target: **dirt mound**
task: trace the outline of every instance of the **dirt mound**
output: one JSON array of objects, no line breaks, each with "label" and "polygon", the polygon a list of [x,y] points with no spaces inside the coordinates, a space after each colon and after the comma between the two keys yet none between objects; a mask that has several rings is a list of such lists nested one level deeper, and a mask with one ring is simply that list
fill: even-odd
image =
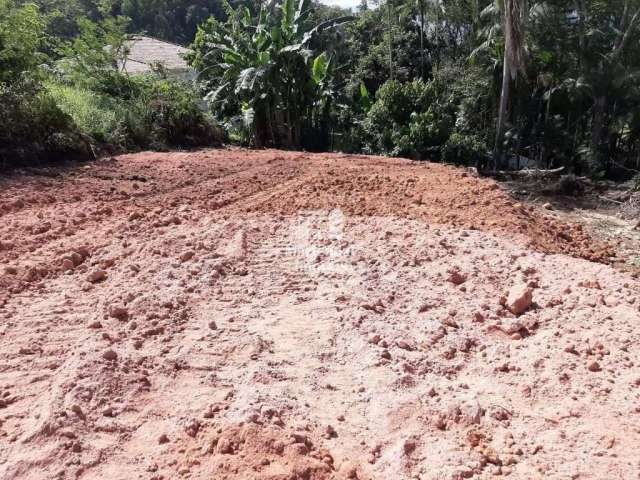
[{"label": "dirt mound", "polygon": [[526,238],[532,248],[551,253],[562,253],[599,262],[607,262],[613,253],[610,247],[593,241],[583,231],[581,225],[561,223],[529,206],[516,202],[492,180],[475,178],[464,169],[433,164],[395,160],[381,160],[376,157],[357,157],[333,158],[329,161],[321,156],[296,158],[305,165],[305,173],[256,206],[260,211],[292,214],[298,211],[339,208],[353,215],[394,215],[419,219],[436,224],[449,225],[472,230],[490,231]]},{"label": "dirt mound", "polygon": [[[0,479],[174,478],[247,480],[452,479],[509,475],[515,478],[630,478],[638,472],[638,380],[640,286],[632,277],[609,266],[550,252],[566,247],[570,253],[582,252],[580,229],[546,222],[543,214],[516,205],[491,181],[472,178],[460,169],[388,159],[241,150],[127,156],[45,176],[19,175],[2,180],[0,236],[4,287],[0,293]],[[516,225],[524,229],[517,235],[504,235]]]},{"label": "dirt mound", "polygon": [[[3,181],[0,197],[0,217],[10,222],[15,213],[37,210],[37,214],[16,223],[0,245],[0,260],[37,247],[39,243],[70,235],[77,229],[90,229],[93,224],[113,215],[115,210],[137,206],[144,210],[153,209],[144,200],[161,194],[167,205],[175,206],[184,202],[202,203],[207,209],[230,213],[254,211],[289,214],[304,210],[340,208],[351,215],[394,215],[420,219],[432,223],[495,232],[527,239],[532,247],[550,253],[561,253],[606,263],[613,253],[609,246],[592,241],[579,225],[560,223],[541,211],[513,201],[493,180],[475,178],[464,169],[422,162],[374,157],[316,154],[274,151],[213,150],[193,153],[149,153],[120,157],[87,166],[79,170],[53,171],[46,176],[18,175]],[[88,205],[77,212],[73,207],[88,201]],[[64,211],[63,205],[71,209],[73,214]]]},{"label": "dirt mound", "polygon": [[[253,423],[217,429],[219,432],[208,437],[207,442],[199,452],[207,451],[205,455],[198,455],[198,461],[192,463],[189,473],[195,472],[199,475],[205,471],[217,478],[244,480],[250,478],[258,480],[335,480],[351,478],[370,478],[362,472],[362,468],[348,463],[342,465],[341,471],[337,471],[334,459],[329,450],[317,446],[312,439],[312,433],[307,429],[298,431],[274,425],[265,425],[257,419]],[[278,418],[276,422],[282,425],[282,420]],[[274,414],[267,409],[267,415]]]}]

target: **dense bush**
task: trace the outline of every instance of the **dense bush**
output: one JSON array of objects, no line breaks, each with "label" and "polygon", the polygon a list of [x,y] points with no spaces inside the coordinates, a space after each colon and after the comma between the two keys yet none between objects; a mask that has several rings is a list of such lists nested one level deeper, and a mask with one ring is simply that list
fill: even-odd
[{"label": "dense bush", "polygon": [[140,92],[137,97],[138,109],[144,113],[143,117],[148,121],[149,128],[155,141],[161,142],[169,146],[192,147],[206,145],[219,144],[222,139],[222,132],[209,115],[204,113],[200,106],[201,101],[196,91],[188,85],[164,79],[156,79],[152,77],[138,77],[136,86]]},{"label": "dense bush", "polygon": [[210,117],[204,113],[200,105],[200,97],[192,86],[162,77],[162,73],[133,76],[122,73],[117,67],[126,60],[127,48],[126,21],[120,18],[106,20],[96,24],[85,19],[78,22],[80,34],[60,50],[64,56],[56,65],[56,81],[49,88],[65,111],[74,118],[78,125],[98,142],[103,142],[121,150],[144,148],[165,149],[172,146],[187,147],[219,143],[221,138]]},{"label": "dense bush", "polygon": [[75,126],[71,118],[59,109],[52,97],[42,88],[41,81],[43,74],[38,64],[45,59],[39,50],[43,43],[44,35],[44,22],[37,9],[32,5],[18,7],[10,0],[0,0],[0,125],[0,167],[14,166],[23,163],[67,157],[88,157],[90,153],[89,145]]},{"label": "dense bush", "polygon": [[38,84],[26,81],[0,86],[0,123],[3,127],[0,131],[0,168],[65,158],[89,158],[92,154],[88,141],[75,126],[72,119],[60,109],[53,98],[45,91],[40,89]]},{"label": "dense bush", "polygon": [[472,135],[467,135],[457,132],[453,132],[442,148],[441,154],[443,162],[467,165],[476,165],[479,160],[486,159],[489,155],[489,150],[486,144],[478,136]]},{"label": "dense bush", "polygon": [[217,144],[222,138],[211,119],[200,107],[200,97],[191,86],[154,75],[130,77],[120,72],[117,65],[126,53],[125,21],[118,19],[109,19],[98,24],[85,19],[78,20],[79,35],[68,42],[59,43],[56,60],[43,53],[53,42],[46,35],[46,21],[34,5],[18,7],[10,0],[0,0],[0,120],[4,126],[0,133],[0,166],[9,166],[40,161],[93,157],[96,151],[105,148],[113,152],[147,148],[160,149]]},{"label": "dense bush", "polygon": [[119,145],[124,143],[119,134],[119,120],[124,118],[125,112],[113,98],[93,92],[83,88],[70,85],[65,85],[61,83],[50,82],[46,85],[47,90],[61,110],[69,115],[80,129],[86,133],[98,143],[107,143]]},{"label": "dense bush", "polygon": [[171,147],[190,147],[217,144],[221,142],[221,134],[214,124],[211,118],[200,109],[196,93],[188,86],[166,80],[142,76],[129,79],[127,92],[120,98],[73,85],[52,82],[48,84],[48,90],[62,110],[68,114],[79,128],[93,139],[98,144],[104,144],[113,150],[119,151],[141,149],[165,149]]},{"label": "dense bush", "polygon": [[439,128],[428,121],[428,117],[432,117],[430,106],[433,98],[430,85],[420,80],[406,83],[391,80],[381,86],[376,95],[376,100],[366,115],[364,126],[367,133],[366,148],[371,152],[382,152],[390,155],[420,157],[424,156],[440,135]]},{"label": "dense bush", "polygon": [[446,68],[441,69],[435,77],[427,82],[420,80],[404,83],[397,81],[389,81],[382,85],[376,95],[376,100],[366,115],[364,125],[366,133],[366,149],[372,153],[381,152],[387,154],[422,159],[428,158],[435,160],[442,158],[451,162],[467,164],[486,154],[487,147],[484,139],[473,133],[472,125],[478,123],[478,96],[467,76],[460,76],[459,66],[451,65]]},{"label": "dense bush", "polygon": [[[143,33],[192,45],[191,64],[197,69],[213,113],[233,140],[249,145],[375,153],[469,163],[493,149],[488,168],[506,167],[510,156],[525,157],[545,169],[563,165],[574,174],[626,179],[638,171],[640,146],[640,49],[640,0],[533,1],[517,16],[505,14],[505,2],[490,0],[449,0],[435,1],[383,0],[370,10],[365,0],[356,13],[310,0],[228,0],[0,0],[0,77],[5,105],[0,106],[4,124],[42,110],[30,102],[45,102],[46,94],[36,87],[37,96],[19,95],[28,86],[42,81],[46,64],[54,73],[47,81],[49,93],[72,118],[65,131],[72,132],[74,122],[98,143],[105,142],[123,149],[198,144],[212,132],[206,118],[196,111],[197,99],[184,87],[146,80],[144,85],[119,73],[116,65],[125,57],[127,33]],[[508,30],[524,25],[518,44],[506,48],[507,17],[512,24]],[[41,145],[53,138],[73,138],[72,134],[53,135],[45,126]],[[6,129],[2,147],[7,151],[6,139],[19,140],[19,134],[10,136]],[[512,77],[503,82],[504,63]],[[16,108],[17,98],[28,102]]]},{"label": "dense bush", "polygon": [[227,20],[223,22],[211,19],[199,28],[188,60],[192,66],[200,71],[200,78],[207,82],[207,99],[212,109],[231,134],[257,147],[270,146],[289,148],[326,148],[328,117],[335,97],[330,78],[331,58],[324,52],[313,54],[310,43],[322,33],[336,28],[352,20],[352,16],[343,16],[315,24],[310,21],[311,0],[280,0],[259,6],[257,14],[253,14],[248,7],[227,5]]}]

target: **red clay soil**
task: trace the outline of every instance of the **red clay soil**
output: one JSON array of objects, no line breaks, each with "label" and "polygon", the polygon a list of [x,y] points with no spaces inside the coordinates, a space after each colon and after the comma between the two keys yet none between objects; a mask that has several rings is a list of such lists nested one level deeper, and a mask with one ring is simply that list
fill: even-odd
[{"label": "red clay soil", "polygon": [[640,440],[640,331],[640,287],[636,279],[607,265],[612,250],[589,239],[579,226],[562,224],[539,211],[516,203],[493,181],[475,178],[463,169],[385,158],[272,151],[215,150],[189,153],[141,153],[74,167],[19,172],[0,180],[0,479],[173,479],[284,480],[520,478],[525,479],[625,479],[638,477]]},{"label": "red clay soil", "polygon": [[[567,225],[514,201],[492,180],[475,178],[465,169],[424,162],[363,156],[316,154],[276,151],[212,150],[192,153],[142,153],[99,162],[83,167],[53,172],[55,176],[19,175],[0,181],[0,216],[18,212],[35,214],[28,223],[6,233],[4,249],[0,244],[0,260],[8,259],[36,247],[43,241],[51,241],[79,229],[90,229],[93,223],[111,215],[115,209],[130,206],[155,207],[159,196],[169,205],[190,202],[202,204],[205,209],[222,213],[255,212],[290,214],[303,210],[340,208],[349,215],[391,215],[419,219],[431,224],[442,224],[474,230],[483,230],[526,239],[530,247],[549,253],[561,253],[598,262],[607,262],[613,254],[611,247],[591,240],[579,224]],[[45,211],[88,201],[97,208],[82,212],[77,217],[56,225],[54,219],[36,210],[41,206]]]}]

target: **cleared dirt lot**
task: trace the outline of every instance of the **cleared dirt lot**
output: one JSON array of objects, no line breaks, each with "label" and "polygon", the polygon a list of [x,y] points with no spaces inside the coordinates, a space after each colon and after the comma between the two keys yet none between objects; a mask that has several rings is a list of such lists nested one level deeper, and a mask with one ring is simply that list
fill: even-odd
[{"label": "cleared dirt lot", "polygon": [[475,179],[462,169],[390,159],[268,151],[217,150],[205,152],[131,155],[74,168],[14,175],[0,183],[0,478],[217,479],[342,479],[557,478],[637,478],[640,473],[640,328],[640,289],[637,280],[606,265],[611,249],[590,240],[579,225],[567,225],[511,199],[493,181]]}]

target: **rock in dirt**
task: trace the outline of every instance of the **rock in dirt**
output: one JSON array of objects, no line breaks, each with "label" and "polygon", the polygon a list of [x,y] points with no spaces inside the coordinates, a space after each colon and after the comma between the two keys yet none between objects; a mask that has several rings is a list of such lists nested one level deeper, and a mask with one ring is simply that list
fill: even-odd
[{"label": "rock in dirt", "polygon": [[128,310],[124,306],[118,305],[113,305],[109,307],[109,313],[110,317],[112,317],[122,321],[126,320],[129,318],[129,314]]},{"label": "rock in dirt", "polygon": [[195,252],[191,251],[187,251],[183,253],[182,253],[179,258],[182,263],[184,263],[190,260],[195,256]]},{"label": "rock in dirt", "polygon": [[449,272],[449,274],[448,281],[457,286],[461,285],[467,281],[467,276],[459,271],[460,270],[453,270]]},{"label": "rock in dirt", "polygon": [[523,331],[524,327],[519,321],[508,321],[503,325],[502,329],[506,334],[511,335],[518,333],[522,331]]},{"label": "rock in dirt", "polygon": [[579,353],[574,345],[568,345],[564,348],[564,352],[569,353],[576,355],[579,355]]},{"label": "rock in dirt", "polygon": [[64,258],[62,262],[62,267],[63,271],[72,271],[75,267],[75,265],[73,261],[69,258]]},{"label": "rock in dirt", "polygon": [[84,414],[81,407],[79,405],[75,404],[71,407],[72,412],[79,416],[80,417],[84,417]]},{"label": "rock in dirt", "polygon": [[588,364],[588,370],[592,372],[597,372],[601,371],[601,367],[599,363],[597,361],[593,361]]},{"label": "rock in dirt", "polygon": [[509,311],[516,315],[521,315],[531,307],[533,300],[533,289],[524,284],[513,287],[508,293],[505,305]]},{"label": "rock in dirt", "polygon": [[114,350],[108,349],[110,350],[106,350],[102,355],[103,358],[108,361],[113,361],[117,360],[118,356],[116,352]]},{"label": "rock in dirt", "polygon": [[405,455],[410,455],[416,448],[417,447],[416,442],[414,439],[406,439],[403,445],[403,450]]},{"label": "rock in dirt", "polygon": [[104,281],[107,277],[107,272],[104,270],[100,269],[92,272],[87,276],[87,281],[91,282],[92,283],[96,283]]}]

